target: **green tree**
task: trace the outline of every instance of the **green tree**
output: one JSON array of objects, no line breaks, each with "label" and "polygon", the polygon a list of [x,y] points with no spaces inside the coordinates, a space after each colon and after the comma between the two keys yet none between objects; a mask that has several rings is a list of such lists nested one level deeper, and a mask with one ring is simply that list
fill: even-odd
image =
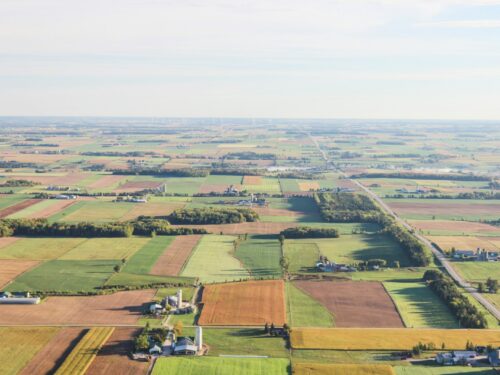
[{"label": "green tree", "polygon": [[148,337],[146,334],[141,334],[136,338],[135,345],[136,351],[144,351],[148,350],[149,346],[149,342]]}]

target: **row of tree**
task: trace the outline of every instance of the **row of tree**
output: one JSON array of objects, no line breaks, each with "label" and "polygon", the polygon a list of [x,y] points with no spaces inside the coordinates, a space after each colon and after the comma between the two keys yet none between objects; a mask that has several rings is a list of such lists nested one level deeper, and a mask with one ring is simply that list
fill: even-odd
[{"label": "row of tree", "polygon": [[176,210],[165,218],[173,224],[226,224],[248,222],[253,222],[258,220],[259,216],[255,211],[247,208],[211,208],[189,208]]},{"label": "row of tree", "polygon": [[0,185],[0,187],[31,187],[36,185],[40,185],[40,183],[29,180],[21,179],[9,179]]},{"label": "row of tree", "polygon": [[209,169],[198,169],[194,168],[190,169],[173,169],[151,168],[135,168],[133,169],[119,169],[109,170],[115,175],[148,175],[162,177],[205,177],[209,175]]},{"label": "row of tree", "polygon": [[447,276],[439,270],[429,270],[425,272],[423,279],[427,284],[445,303],[454,314],[463,328],[487,328],[487,322],[483,314],[473,305],[471,303],[467,297],[463,295],[452,279]]},{"label": "row of tree", "polygon": [[334,228],[316,228],[305,226],[299,226],[301,227],[288,228],[281,232],[280,235],[287,239],[310,238],[338,238],[339,234],[338,230]]}]

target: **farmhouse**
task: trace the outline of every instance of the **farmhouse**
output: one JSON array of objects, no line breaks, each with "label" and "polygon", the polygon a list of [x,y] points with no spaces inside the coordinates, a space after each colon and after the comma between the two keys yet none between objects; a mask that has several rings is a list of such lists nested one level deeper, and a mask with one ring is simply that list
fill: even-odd
[{"label": "farmhouse", "polygon": [[197,325],[194,341],[189,337],[182,337],[178,338],[176,342],[173,345],[173,355],[195,355],[201,352],[203,348],[202,331],[202,327],[198,326]]},{"label": "farmhouse", "polygon": [[446,365],[467,365],[472,363],[476,361],[477,353],[474,351],[452,351],[450,352],[438,353],[435,359],[437,364]]},{"label": "farmhouse", "polygon": [[497,350],[493,350],[488,353],[488,360],[491,365],[496,367],[499,366],[500,366],[500,349],[495,349]]},{"label": "farmhouse", "polygon": [[474,251],[472,250],[455,250],[455,251],[453,254],[453,258],[458,259],[472,259],[476,257],[476,255]]}]

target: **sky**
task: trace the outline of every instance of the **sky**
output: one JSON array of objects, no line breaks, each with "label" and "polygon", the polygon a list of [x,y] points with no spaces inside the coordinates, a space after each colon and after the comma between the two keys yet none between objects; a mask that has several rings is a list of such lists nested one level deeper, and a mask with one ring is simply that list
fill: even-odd
[{"label": "sky", "polygon": [[500,0],[145,0],[0,0],[0,115],[240,117],[474,119],[500,119]]}]

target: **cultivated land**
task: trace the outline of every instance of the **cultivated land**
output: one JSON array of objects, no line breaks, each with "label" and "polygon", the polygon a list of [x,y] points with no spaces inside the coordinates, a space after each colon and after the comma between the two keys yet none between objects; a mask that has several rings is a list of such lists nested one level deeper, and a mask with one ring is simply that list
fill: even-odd
[{"label": "cultivated land", "polygon": [[339,281],[332,282],[328,281],[298,281],[293,284],[315,299],[328,309],[335,318],[335,326],[340,327],[403,327],[403,323],[391,299],[385,290],[382,284],[377,282]]},{"label": "cultivated land", "polygon": [[286,314],[284,288],[284,284],[282,280],[274,281],[250,281],[238,283],[234,283],[210,285],[204,287],[202,300],[203,306],[200,318],[198,322],[200,325],[231,326],[247,326],[264,325],[266,322],[270,324],[283,325],[286,320]]},{"label": "cultivated land", "polygon": [[[498,182],[500,138],[499,127],[441,122],[412,124],[371,122],[217,119],[86,119],[56,120],[0,118],[0,219],[46,218],[49,223],[72,224],[84,221],[99,225],[149,216],[165,217],[178,208],[249,208],[260,216],[256,223],[192,225],[209,230],[209,235],[171,235],[85,238],[25,234],[0,238],[0,287],[4,290],[36,293],[44,297],[39,305],[0,305],[0,325],[9,325],[0,332],[0,373],[55,373],[67,359],[67,372],[93,374],[178,374],[321,374],[325,373],[418,375],[493,374],[491,367],[435,366],[431,350],[407,362],[393,352],[410,349],[419,342],[433,342],[439,349],[445,340],[445,350],[464,349],[467,339],[477,345],[498,345],[498,322],[488,310],[500,308],[499,294],[482,293],[486,306],[472,293],[479,282],[491,277],[499,279],[499,262],[448,261],[463,279],[473,284],[459,290],[484,314],[491,330],[458,330],[457,317],[422,280],[425,271],[440,266],[438,258],[426,267],[414,267],[405,248],[377,223],[324,222],[314,198],[314,190],[334,194],[343,189],[376,194],[415,229],[415,236],[424,236],[444,249],[500,249]],[[201,358],[175,357],[158,359],[155,366],[130,359],[133,342],[148,321],[153,327],[171,327],[177,322],[184,322],[183,335],[194,336],[194,324],[205,324],[202,335],[208,352]],[[191,300],[198,286],[205,289],[197,312],[157,319],[145,314],[151,302],[173,295],[182,287],[184,300]],[[333,262],[351,265],[374,259],[384,259],[388,266],[378,270],[338,273],[320,272],[315,266],[321,254]],[[281,248],[278,233],[295,225],[338,229],[339,238],[286,239]],[[115,327],[111,336],[70,355],[85,334],[97,326]],[[277,327],[285,321],[292,327],[292,347],[286,339],[266,335],[262,325],[273,320]],[[47,199],[59,194],[76,194],[77,200]],[[146,204],[126,200],[133,197],[146,198]],[[288,257],[288,270],[282,268],[281,256]],[[17,326],[54,324],[54,328]],[[239,191],[229,195],[224,193],[231,185]],[[400,328],[374,328],[395,324]],[[267,356],[271,359],[239,356]]]}]

